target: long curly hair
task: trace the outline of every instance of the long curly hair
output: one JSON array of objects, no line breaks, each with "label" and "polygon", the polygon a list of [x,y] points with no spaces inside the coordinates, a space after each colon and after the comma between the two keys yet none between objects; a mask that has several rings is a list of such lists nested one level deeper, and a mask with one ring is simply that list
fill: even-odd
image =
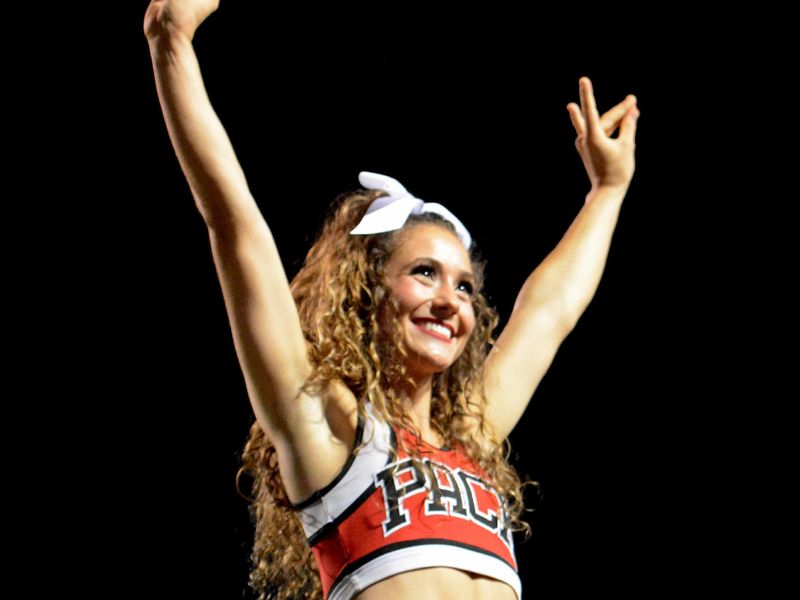
[{"label": "long curly hair", "polygon": [[[365,404],[368,400],[387,423],[406,429],[419,438],[419,432],[405,412],[396,390],[403,381],[413,384],[404,365],[408,352],[403,341],[397,302],[392,296],[384,274],[385,264],[403,242],[409,230],[420,223],[434,223],[456,234],[453,225],[436,214],[411,215],[403,228],[392,232],[362,236],[349,235],[371,203],[385,192],[360,190],[341,194],[334,201],[320,233],[290,286],[307,343],[312,372],[303,386],[304,393],[318,393],[331,381],[342,381],[358,400],[358,413],[365,419]],[[499,442],[484,416],[486,405],[482,366],[495,340],[492,335],[500,319],[483,294],[485,263],[473,246],[469,254],[476,282],[472,297],[476,325],[459,358],[447,369],[432,376],[431,425],[452,448],[456,444],[483,470],[506,503],[511,531],[524,531],[527,540],[532,527],[520,518],[525,509],[522,488],[539,483],[527,479],[524,483],[508,461],[511,449],[508,439]],[[322,599],[322,589],[316,561],[307,543],[302,525],[291,507],[278,468],[276,448],[254,420],[241,457],[242,465],[237,474],[237,490],[250,502],[249,512],[255,526],[250,584],[261,600]],[[252,479],[250,495],[241,492],[242,475]],[[420,459],[417,447],[409,450],[413,459]],[[391,327],[380,327],[387,313]]]}]

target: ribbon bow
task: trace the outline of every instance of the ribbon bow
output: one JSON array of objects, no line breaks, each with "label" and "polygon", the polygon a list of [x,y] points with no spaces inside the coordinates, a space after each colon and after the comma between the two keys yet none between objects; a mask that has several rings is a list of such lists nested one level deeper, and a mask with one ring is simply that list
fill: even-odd
[{"label": "ribbon bow", "polygon": [[362,170],[359,174],[359,181],[365,188],[385,191],[390,194],[376,199],[369,207],[362,219],[354,229],[349,232],[353,234],[370,234],[386,232],[400,229],[405,223],[411,214],[420,214],[426,212],[435,212],[454,225],[459,238],[465,247],[469,250],[472,241],[470,233],[457,217],[441,204],[437,203],[427,203],[413,196],[396,180],[387,176]]}]

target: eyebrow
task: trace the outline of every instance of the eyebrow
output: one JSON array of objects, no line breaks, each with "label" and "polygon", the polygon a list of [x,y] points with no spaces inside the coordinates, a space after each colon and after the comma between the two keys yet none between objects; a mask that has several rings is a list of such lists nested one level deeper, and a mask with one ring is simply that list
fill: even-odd
[{"label": "eyebrow", "polygon": [[[420,257],[411,263],[413,264],[419,262],[426,261],[432,263],[439,268],[442,268],[442,263],[439,261],[431,257]],[[476,278],[474,274],[468,271],[461,270],[460,276],[465,277],[469,279],[473,282],[475,282]]]}]

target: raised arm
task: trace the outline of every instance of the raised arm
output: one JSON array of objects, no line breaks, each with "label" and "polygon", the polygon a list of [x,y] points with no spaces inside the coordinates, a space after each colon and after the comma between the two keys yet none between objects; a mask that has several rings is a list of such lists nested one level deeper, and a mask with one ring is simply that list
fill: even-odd
[{"label": "raised arm", "polygon": [[208,227],[213,257],[223,294],[237,353],[253,408],[260,425],[273,440],[278,442],[290,435],[301,420],[304,406],[296,399],[299,389],[310,369],[298,314],[272,234],[249,190],[246,180],[227,135],[208,98],[192,43],[195,30],[218,6],[218,0],[153,0],[146,10],[144,30],[149,45],[159,99],[170,138],[199,210]]},{"label": "raised arm", "polygon": [[[488,401],[487,418],[495,428],[499,438],[503,439],[512,431],[527,407],[535,390],[549,368],[561,343],[572,330],[592,299],[601,279],[617,219],[635,169],[634,159],[636,123],[639,114],[635,96],[631,95],[602,115],[598,114],[590,79],[583,77],[579,81],[580,107],[573,102],[566,106],[577,134],[576,148],[583,162],[592,187],[582,208],[558,245],[530,275],[520,291],[508,323],[499,337],[485,363],[486,390]],[[610,137],[617,128],[620,132],[616,140]]]}]

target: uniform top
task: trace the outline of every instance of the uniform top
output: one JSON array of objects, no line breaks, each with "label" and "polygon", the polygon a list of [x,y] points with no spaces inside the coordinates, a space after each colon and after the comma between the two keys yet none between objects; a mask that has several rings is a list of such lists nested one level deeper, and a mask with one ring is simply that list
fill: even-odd
[{"label": "uniform top", "polygon": [[[391,426],[378,416],[371,403],[366,402],[366,419],[359,414],[354,448],[364,444],[357,454],[350,457],[335,480],[303,502],[292,505],[302,524],[319,569],[325,600],[346,600],[380,580],[406,571],[437,566],[457,568],[504,581],[521,597],[521,583],[517,569],[509,518],[500,495],[488,482],[484,472],[458,448],[439,448],[418,440],[409,431]],[[398,435],[404,442],[403,447],[417,446],[431,453],[421,455],[436,477],[430,478],[398,444]],[[391,448],[398,452],[398,459],[392,463]]]}]

